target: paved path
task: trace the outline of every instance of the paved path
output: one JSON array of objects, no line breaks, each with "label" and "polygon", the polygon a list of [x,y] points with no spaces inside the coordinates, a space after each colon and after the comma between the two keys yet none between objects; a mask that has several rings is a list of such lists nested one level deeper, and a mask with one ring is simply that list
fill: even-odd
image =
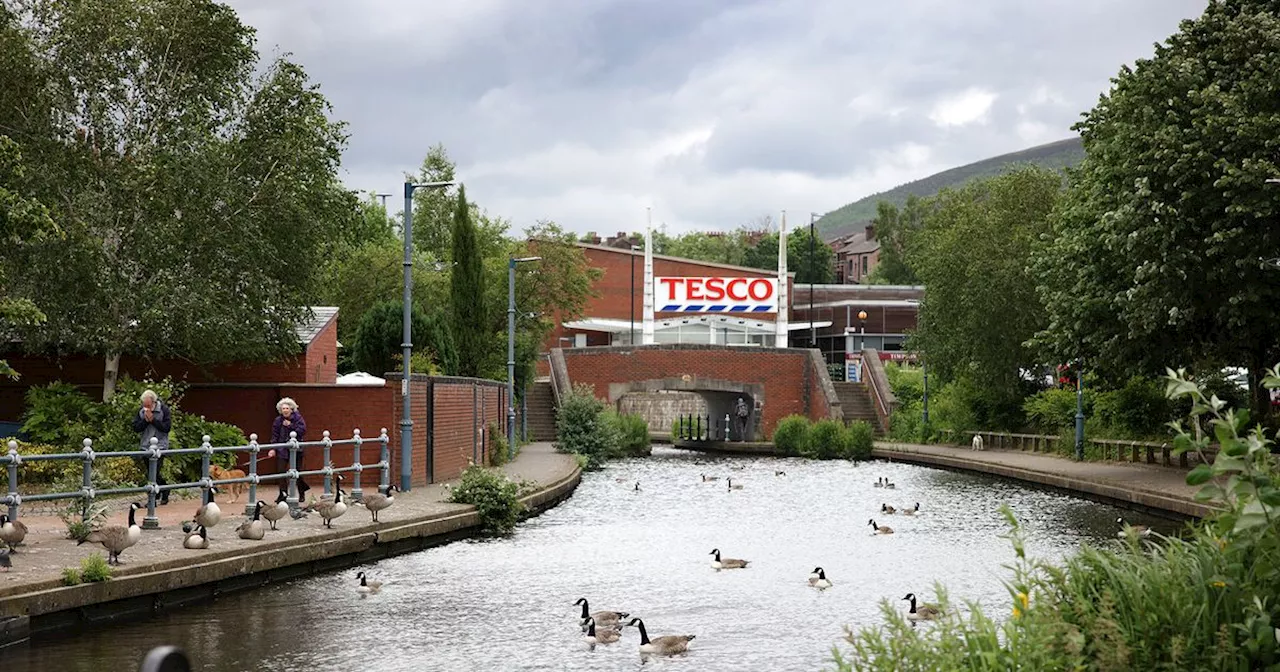
[{"label": "paved path", "polygon": [[1001,450],[976,451],[965,447],[877,442],[873,453],[875,457],[988,473],[1071,490],[1137,506],[1197,517],[1205,516],[1213,510],[1204,504],[1194,501],[1195,487],[1185,484],[1186,470],[1180,468],[1125,462],[1082,462],[1043,453]]},{"label": "paved path", "polygon": [[[224,517],[209,533],[210,549],[196,551],[184,549],[181,524],[192,517],[199,504],[196,498],[172,498],[169,505],[157,508],[161,529],[145,530],[140,541],[121,555],[122,564],[114,570],[117,577],[158,570],[183,559],[198,560],[203,555],[231,549],[243,549],[246,553],[326,537],[369,533],[411,520],[466,511],[472,507],[447,502],[452,482],[420,486],[407,493],[397,493],[392,507],[381,512],[375,526],[367,509],[355,505],[333,522],[334,530],[324,528],[322,520],[315,512],[300,520],[280,520],[276,531],[269,530],[263,541],[240,540],[234,531],[245,519],[243,512],[246,495],[233,505],[229,493],[216,497]],[[95,552],[107,555],[100,544],[78,544],[66,538],[66,526],[59,518],[50,516],[22,516],[22,521],[30,528],[26,540],[11,557],[12,570],[0,574],[0,599],[49,586],[49,581],[59,579],[63,567],[78,566],[82,559]],[[546,486],[570,476],[577,466],[573,456],[556,453],[549,443],[534,443],[524,447],[515,461],[502,468],[513,480],[529,480]],[[259,488],[259,499],[273,501],[278,488],[272,484]],[[108,522],[125,523],[128,512],[114,511]],[[321,488],[315,484],[309,494],[319,496]],[[137,514],[137,522],[141,525],[144,509]]]}]

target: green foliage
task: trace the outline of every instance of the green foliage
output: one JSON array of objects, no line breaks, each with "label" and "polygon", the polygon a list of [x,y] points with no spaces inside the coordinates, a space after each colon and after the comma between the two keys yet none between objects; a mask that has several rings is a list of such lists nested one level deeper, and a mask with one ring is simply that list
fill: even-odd
[{"label": "green foliage", "polygon": [[1280,129],[1274,94],[1275,74],[1280,67],[1280,20],[1274,3],[1255,0],[1209,3],[1202,16],[1185,22],[1151,57],[1121,68],[1110,90],[1075,128],[1082,134],[1087,158],[1070,176],[1072,186],[1038,252],[1033,268],[1049,318],[1036,339],[1046,352],[1059,361],[1079,356],[1118,385],[1132,375],[1153,374],[1166,362],[1196,364],[1205,358],[1248,367],[1253,377],[1254,413],[1267,412],[1269,406],[1258,382],[1267,363],[1280,354],[1280,331],[1276,330],[1275,307],[1280,300],[1276,270],[1262,260],[1280,249],[1280,230],[1273,225],[1280,213],[1276,185],[1267,182],[1280,174],[1275,145]]},{"label": "green foliage", "polygon": [[[809,231],[807,226],[793,224],[788,233],[787,242],[788,270],[796,274],[793,282],[797,285],[812,282],[822,284],[834,282],[834,250],[817,235],[813,236],[814,244],[811,256]],[[747,250],[744,259],[746,266],[768,270],[776,270],[778,262],[779,235],[776,231],[761,236],[756,244]]]},{"label": "green foliage", "polygon": [[459,188],[452,229],[452,250],[451,299],[452,315],[450,323],[454,331],[454,339],[458,352],[458,375],[476,377],[481,376],[486,346],[496,330],[487,322],[485,312],[477,307],[477,297],[485,297],[485,286],[482,260],[476,241],[476,229],[471,217],[470,207],[466,200],[465,188]]},{"label": "green foliage", "polygon": [[[1164,426],[1173,419],[1173,406],[1166,395],[1160,382],[1142,376],[1133,376],[1119,389],[1098,394],[1090,415],[1109,430],[1106,435],[1115,438],[1146,438],[1160,435]],[[1086,388],[1085,400],[1087,405],[1089,396]]]},{"label": "green foliage", "polygon": [[61,578],[63,584],[67,586],[73,586],[81,583],[80,569],[73,567],[66,567],[62,569]]},{"label": "green foliage", "polygon": [[911,285],[919,284],[919,280],[910,265],[910,251],[924,225],[927,202],[914,195],[909,195],[901,209],[890,202],[880,201],[876,207],[876,215],[873,221],[875,235],[881,244],[876,265],[867,279],[868,284]]},{"label": "green foliage", "polygon": [[[0,135],[0,246],[13,250],[32,241],[51,236],[60,237],[61,233],[49,216],[47,208],[37,201],[23,196],[19,191],[11,189],[9,185],[18,183],[25,178],[23,160],[17,144],[5,135]],[[28,299],[9,296],[7,289],[6,268],[0,264],[0,335],[15,326],[38,326],[46,321],[47,317]],[[0,376],[16,379],[20,375],[0,358]],[[5,49],[4,44],[0,42],[0,49]],[[0,128],[6,127],[0,122]]]},{"label": "green foliage", "polygon": [[606,459],[618,455],[620,440],[616,423],[609,420],[605,413],[606,404],[596,397],[590,385],[578,384],[571,393],[562,397],[557,408],[557,434],[556,449],[560,452],[577,454],[586,457],[588,469],[598,469]]},{"label": "green foliage", "polygon": [[487,427],[487,434],[489,438],[488,453],[489,461],[489,465],[493,467],[499,467],[508,462],[508,444],[506,436],[501,430],[497,423],[489,423]]},{"label": "green foliage", "polygon": [[[1066,428],[1074,426],[1077,407],[1077,395],[1074,389],[1056,387],[1041,391],[1027,398],[1023,406],[1030,427],[1042,433],[1055,434]],[[1088,417],[1092,417],[1098,395],[1086,387],[1083,397],[1084,414]]]},{"label": "green foliage", "polygon": [[512,532],[524,507],[519,498],[519,485],[497,471],[474,465],[467,468],[462,474],[461,483],[452,491],[450,502],[475,505],[485,531],[491,534],[507,534]]},{"label": "green foliage", "polygon": [[629,457],[640,456],[648,456],[651,452],[651,445],[648,424],[642,415],[634,414],[621,414],[607,408],[605,417],[612,423],[619,438],[618,445],[619,456]]},{"label": "green foliage", "polygon": [[[923,370],[913,367],[889,361],[884,368],[892,390],[899,403],[890,418],[888,435],[894,440],[905,442],[924,442],[929,440],[928,432],[923,425]],[[936,398],[937,392],[936,388],[933,394]]]},{"label": "green foliage", "polygon": [[810,431],[810,422],[806,416],[792,414],[781,419],[775,428],[772,439],[774,446],[787,455],[800,455],[805,446],[808,445],[808,435]]},{"label": "green foliage", "polygon": [[[382,301],[371,306],[361,317],[352,343],[353,363],[358,369],[380,376],[401,369],[399,362],[402,356],[401,345],[403,341],[403,301]],[[458,357],[452,334],[441,312],[435,311],[429,315],[414,304],[411,313],[411,333],[416,355],[422,351],[433,364],[449,375],[458,371]],[[415,365],[413,369],[420,372],[425,370]]]},{"label": "green foliage", "polygon": [[[58,515],[67,527],[67,538],[78,542],[83,540],[92,532],[99,527],[106,521],[107,505],[98,501],[91,502],[83,498],[77,498]],[[63,483],[67,487],[57,489],[63,492],[79,489],[80,485],[68,477]],[[95,478],[95,487],[106,482]]]},{"label": "green foliage", "polygon": [[848,451],[842,456],[852,460],[866,460],[871,458],[874,439],[874,431],[870,424],[864,421],[855,421],[847,426],[844,430],[848,437],[847,441]]},{"label": "green foliage", "polygon": [[[383,301],[401,301],[403,293],[403,244],[399,239],[370,241],[359,245],[348,245],[338,250],[325,262],[318,292],[321,304],[339,307],[338,339],[345,344],[353,343],[362,316],[371,307]],[[449,276],[439,258],[415,249],[412,271],[413,285],[412,289],[414,305],[426,312],[448,304],[448,286]]]},{"label": "green foliage", "polygon": [[112,578],[113,568],[109,566],[103,555],[95,552],[85,558],[81,562],[80,579],[87,583],[108,581]]},{"label": "green foliage", "polygon": [[79,442],[88,435],[81,433],[77,434],[77,428],[93,422],[96,404],[72,383],[54,382],[43,386],[30,387],[26,392],[22,431],[37,443],[52,444],[68,450],[78,450]]},{"label": "green foliage", "polygon": [[851,451],[852,439],[845,430],[842,424],[830,419],[822,419],[810,427],[800,448],[800,454],[806,458],[815,459],[835,459],[844,457]]},{"label": "green foliage", "polygon": [[[416,248],[441,260],[452,259],[452,230],[458,187],[415,189],[413,196],[413,237]],[[413,182],[420,183],[456,181],[456,166],[441,143],[430,147]]]},{"label": "green foliage", "polygon": [[1013,393],[977,383],[972,376],[966,375],[945,385],[930,396],[930,419],[932,427],[941,430],[950,430],[956,433],[981,429],[1010,429],[1021,428],[1024,423],[1021,392]]}]

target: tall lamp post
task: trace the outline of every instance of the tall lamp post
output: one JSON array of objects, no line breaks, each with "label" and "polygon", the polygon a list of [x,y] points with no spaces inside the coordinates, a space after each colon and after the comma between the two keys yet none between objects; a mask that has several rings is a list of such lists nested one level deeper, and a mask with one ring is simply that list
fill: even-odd
[{"label": "tall lamp post", "polygon": [[864,310],[859,310],[858,317],[860,321],[860,333],[861,337],[860,344],[860,351],[865,350],[865,322],[868,316],[867,312]]},{"label": "tall lamp post", "polygon": [[400,490],[408,492],[411,488],[412,421],[410,411],[410,389],[412,340],[411,332],[412,262],[413,241],[412,236],[412,199],[416,189],[441,189],[455,185],[456,181],[445,181],[422,183],[414,183],[405,181],[404,186],[403,230],[404,248],[402,369],[403,375],[401,389],[402,405],[400,467],[401,482]]},{"label": "tall lamp post", "polygon": [[921,361],[923,377],[923,403],[922,422],[927,433],[929,420],[928,399],[928,381],[927,364],[922,357]]},{"label": "tall lamp post", "polygon": [[515,276],[517,264],[541,260],[540,256],[509,258],[508,273],[509,286],[508,299],[508,358],[507,362],[508,374],[507,438],[508,444],[508,459],[512,459],[514,455],[514,449],[515,409],[514,404],[515,336]]},{"label": "tall lamp post", "polygon": [[809,305],[810,339],[811,347],[817,347],[816,342],[816,331],[814,311],[814,295],[815,267],[816,261],[814,225],[817,217],[817,213],[811,213],[811,217],[809,225],[810,241],[809,249],[808,271],[810,280],[809,295]]},{"label": "tall lamp post", "polygon": [[1082,399],[1082,377],[1083,371],[1082,360],[1077,360],[1077,409],[1075,417],[1075,451],[1077,461],[1084,461],[1084,419]]},{"label": "tall lamp post", "polygon": [[633,244],[630,245],[631,255],[631,269],[630,280],[631,284],[629,301],[630,305],[630,336],[629,345],[634,347],[635,343],[634,335],[635,291],[635,272],[634,268],[635,262],[635,253],[643,248]]}]

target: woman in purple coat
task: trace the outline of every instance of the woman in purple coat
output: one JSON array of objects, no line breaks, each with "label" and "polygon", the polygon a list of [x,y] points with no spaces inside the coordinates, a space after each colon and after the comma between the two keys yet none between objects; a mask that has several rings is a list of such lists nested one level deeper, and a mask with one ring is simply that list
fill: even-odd
[{"label": "woman in purple coat", "polygon": [[[290,433],[296,433],[296,439],[300,442],[305,441],[306,426],[305,421],[293,399],[287,397],[280,399],[276,406],[278,413],[273,423],[271,439],[272,444],[286,443],[291,439]],[[272,449],[267,455],[277,457],[278,472],[286,472],[289,467],[289,457],[287,449],[276,450]],[[303,477],[298,477],[297,483],[299,502],[306,503],[306,493],[310,488]],[[279,483],[280,491],[288,493],[288,479],[281,479]],[[301,471],[301,450],[299,448],[298,465]]]}]

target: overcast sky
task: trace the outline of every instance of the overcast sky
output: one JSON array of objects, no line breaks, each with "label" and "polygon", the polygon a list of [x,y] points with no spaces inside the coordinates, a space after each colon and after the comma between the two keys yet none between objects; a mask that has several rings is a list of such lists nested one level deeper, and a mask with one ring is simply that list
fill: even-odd
[{"label": "overcast sky", "polygon": [[343,176],[350,188],[402,194],[403,172],[416,170],[430,145],[444,143],[473,199],[491,213],[511,219],[517,232],[539,219],[551,219],[574,231],[606,233],[643,229],[646,206],[671,231],[727,229],[786,208],[791,225],[864,196],[968,162],[1071,136],[1070,126],[1095,103],[1121,65],[1152,54],[1154,45],[1204,9],[1206,0],[901,0],[892,3],[851,0],[346,0],[231,0],[245,22],[256,28],[263,57],[289,51],[304,65],[351,129]]}]

